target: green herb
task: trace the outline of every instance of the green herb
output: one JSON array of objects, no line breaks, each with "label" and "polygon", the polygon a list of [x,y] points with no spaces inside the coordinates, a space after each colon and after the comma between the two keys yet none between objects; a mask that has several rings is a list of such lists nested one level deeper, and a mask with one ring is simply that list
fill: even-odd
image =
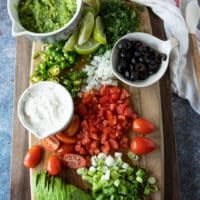
[{"label": "green herb", "polygon": [[99,13],[102,18],[103,23],[105,28],[104,31],[106,35],[108,44],[109,44],[109,47],[112,47],[117,40],[122,36],[130,32],[138,31],[139,29],[140,22],[139,13],[141,10],[141,6],[136,5],[138,4],[133,4],[132,8],[123,0],[111,0],[109,1],[102,1],[100,11],[100,13]]}]

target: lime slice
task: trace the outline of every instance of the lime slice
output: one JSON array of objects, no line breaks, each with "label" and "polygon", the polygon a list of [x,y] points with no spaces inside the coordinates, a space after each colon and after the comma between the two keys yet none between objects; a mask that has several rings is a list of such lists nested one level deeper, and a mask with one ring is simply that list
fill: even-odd
[{"label": "lime slice", "polygon": [[77,53],[82,55],[89,54],[93,53],[95,51],[99,48],[100,45],[101,44],[95,41],[91,38],[87,41],[87,42],[82,45],[75,45],[75,49]]},{"label": "lime slice", "polygon": [[77,44],[78,36],[79,35],[78,31],[75,31],[69,38],[66,42],[63,48],[63,51],[70,51],[74,50],[74,46]]},{"label": "lime slice", "polygon": [[100,0],[83,0],[84,3],[94,8],[95,10],[95,11],[96,16],[99,12],[100,8]]},{"label": "lime slice", "polygon": [[84,17],[81,24],[80,28],[78,41],[78,45],[81,45],[88,41],[92,34],[94,26],[94,14],[91,12],[87,12]]},{"label": "lime slice", "polygon": [[88,12],[92,12],[95,17],[96,12],[94,8],[90,6],[84,5],[83,12],[83,16]]},{"label": "lime slice", "polygon": [[107,43],[106,39],[106,35],[104,33],[103,23],[100,16],[97,16],[95,21],[95,25],[93,33],[93,39],[101,44],[105,45]]}]

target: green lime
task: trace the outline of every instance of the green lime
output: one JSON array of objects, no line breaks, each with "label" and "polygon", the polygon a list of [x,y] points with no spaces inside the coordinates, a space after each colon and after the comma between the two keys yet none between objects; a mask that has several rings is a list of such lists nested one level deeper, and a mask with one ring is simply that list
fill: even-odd
[{"label": "green lime", "polygon": [[78,35],[79,35],[78,31],[75,31],[68,39],[65,44],[63,48],[63,51],[70,51],[74,50],[74,47],[76,43],[77,45]]},{"label": "green lime", "polygon": [[94,26],[94,14],[91,12],[87,12],[83,18],[82,22],[81,23],[79,34],[78,43],[78,45],[81,45],[88,41],[92,34]]},{"label": "green lime", "polygon": [[86,5],[84,5],[83,10],[83,14],[82,12],[83,16],[88,12],[92,12],[95,17],[96,12],[94,8],[90,6]]},{"label": "green lime", "polygon": [[106,35],[104,34],[104,30],[103,23],[100,16],[97,16],[95,21],[95,25],[93,33],[93,39],[101,44],[105,45],[107,43],[106,39]]},{"label": "green lime", "polygon": [[83,0],[84,3],[94,8],[95,10],[96,16],[99,12],[100,8],[100,0]]},{"label": "green lime", "polygon": [[100,45],[101,44],[95,41],[91,38],[87,41],[87,42],[82,45],[75,45],[75,49],[78,54],[82,54],[83,55],[92,53],[98,49]]}]

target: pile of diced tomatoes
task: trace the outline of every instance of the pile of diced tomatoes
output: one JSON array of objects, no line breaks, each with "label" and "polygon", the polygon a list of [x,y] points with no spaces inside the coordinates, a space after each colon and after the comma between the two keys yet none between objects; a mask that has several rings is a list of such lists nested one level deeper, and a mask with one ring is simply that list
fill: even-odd
[{"label": "pile of diced tomatoes", "polygon": [[129,93],[124,89],[118,88],[120,87],[102,85],[100,90],[91,90],[93,91],[83,93],[80,102],[77,103],[76,107],[76,111],[79,116],[81,120],[79,132],[76,135],[77,139],[77,143],[75,146],[75,150],[78,154],[83,155],[96,155],[102,152],[107,154],[111,152],[116,151],[122,148],[128,148],[128,142],[127,133],[130,129],[133,121],[137,116],[131,108],[129,100]]}]

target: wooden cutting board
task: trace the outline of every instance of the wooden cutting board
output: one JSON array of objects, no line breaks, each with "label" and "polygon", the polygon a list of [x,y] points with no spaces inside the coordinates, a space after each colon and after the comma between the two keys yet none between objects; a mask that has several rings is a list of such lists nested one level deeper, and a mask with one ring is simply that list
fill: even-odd
[{"label": "wooden cutting board", "polygon": [[[144,117],[152,121],[156,126],[156,132],[148,136],[155,141],[157,145],[157,150],[146,156],[143,156],[140,161],[140,165],[148,169],[151,173],[158,181],[160,191],[156,193],[152,196],[152,199],[157,200],[174,200],[178,199],[179,195],[176,166],[175,147],[173,131],[170,93],[169,78],[167,75],[158,83],[146,88],[141,89],[137,89],[130,87],[127,88],[131,94],[131,99],[134,108],[140,116]],[[23,167],[22,162],[24,154],[27,150],[27,143],[30,146],[41,142],[31,134],[29,134],[28,143],[26,133],[19,133],[22,132],[27,132],[20,125],[15,112],[14,115],[14,123],[12,168],[11,187],[11,199],[15,200],[20,199],[34,200],[34,196],[30,197],[30,193],[28,170]],[[41,48],[41,44],[33,43],[32,48],[31,47],[29,42],[23,38],[17,40],[18,44],[17,55],[16,78],[15,108],[20,94],[28,85],[27,77],[29,77],[30,61],[30,47],[32,50],[32,54]],[[143,14],[143,30],[147,32],[152,32],[159,37],[164,39],[164,35],[161,28],[161,22],[151,12],[151,22],[147,9]],[[75,171],[68,169],[68,176],[67,180],[71,183],[84,188],[84,184],[78,176]],[[44,170],[44,159],[37,168],[30,170],[30,181],[33,172]],[[32,60],[31,65],[31,72],[35,65],[35,61]],[[26,69],[24,75],[19,73],[24,71],[22,69]],[[25,52],[28,48],[29,52]],[[24,81],[22,77],[26,77]],[[21,44],[18,42],[24,42]],[[23,49],[24,51],[20,54]],[[48,155],[46,154],[44,158]]]}]

